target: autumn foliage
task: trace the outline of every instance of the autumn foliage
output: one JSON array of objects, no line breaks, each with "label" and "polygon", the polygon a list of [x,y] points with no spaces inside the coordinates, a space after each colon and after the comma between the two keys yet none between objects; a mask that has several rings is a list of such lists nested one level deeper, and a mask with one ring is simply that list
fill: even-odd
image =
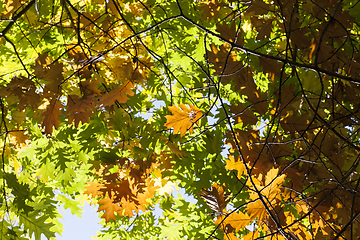
[{"label": "autumn foliage", "polygon": [[57,206],[64,207],[79,216],[85,200],[96,205],[103,228],[96,239],[309,239],[357,239],[360,233],[359,221],[360,143],[359,135],[360,103],[359,19],[360,3],[350,0],[339,1],[261,0],[242,1],[230,0],[185,0],[171,1],[149,0],[63,0],[59,1],[7,0],[0,3],[0,98],[1,120],[0,239],[40,239],[42,235],[51,240],[63,231]]}]

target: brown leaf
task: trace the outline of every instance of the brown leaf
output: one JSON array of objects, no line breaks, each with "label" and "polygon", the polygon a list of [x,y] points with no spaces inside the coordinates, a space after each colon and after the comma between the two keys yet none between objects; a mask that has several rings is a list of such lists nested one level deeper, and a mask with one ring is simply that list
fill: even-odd
[{"label": "brown leaf", "polygon": [[178,148],[180,147],[175,143],[174,143],[169,140],[166,144],[174,154],[180,158],[182,158],[186,156],[186,153]]},{"label": "brown leaf", "polygon": [[205,199],[206,203],[210,208],[218,213],[219,213],[223,212],[226,207],[227,203],[231,200],[228,198],[229,194],[225,193],[224,192],[224,188],[216,183],[215,182],[212,186],[212,191],[204,189],[203,188],[202,193],[198,194],[204,199]]},{"label": "brown leaf", "polygon": [[271,80],[274,81],[275,76],[279,77],[280,79],[281,75],[281,69],[283,65],[279,63],[275,60],[270,59],[262,57],[259,57],[259,61],[260,65],[263,69],[264,72],[268,72]]},{"label": "brown leaf", "polygon": [[234,51],[229,51],[230,49],[227,44],[224,43],[223,45],[219,46],[219,50],[215,45],[210,45],[211,49],[211,51],[207,51],[207,55],[210,63],[213,64],[213,69],[217,70],[216,71],[215,74],[220,75],[225,75],[221,77],[222,81],[222,82],[228,83],[229,82],[237,77],[237,74],[236,74],[239,70],[243,68],[243,64],[242,61],[237,61],[237,56]]},{"label": "brown leaf", "polygon": [[133,93],[132,89],[134,87],[131,81],[128,81],[123,84],[119,86],[113,90],[106,94],[101,97],[99,104],[102,105],[104,107],[112,105],[117,101],[120,103],[124,103],[129,99],[127,95],[132,96],[134,95],[134,91]]},{"label": "brown leaf", "polygon": [[171,162],[175,160],[172,153],[171,154],[166,151],[162,151],[160,156],[161,168],[164,171],[168,171],[173,169],[174,163]]},{"label": "brown leaf", "polygon": [[114,199],[117,201],[121,201],[122,198],[124,198],[128,200],[134,198],[135,196],[132,191],[130,187],[131,183],[129,180],[122,180],[121,183],[116,184],[116,185],[112,190],[114,193]]},{"label": "brown leaf", "polygon": [[262,0],[254,0],[249,3],[251,4],[248,10],[244,12],[244,16],[254,16],[267,14],[269,11],[273,11],[274,8],[272,4],[268,4],[266,3]]},{"label": "brown leaf", "polygon": [[254,24],[255,21],[252,21],[258,33],[256,39],[258,40],[265,39],[265,37],[270,38],[270,34],[272,31],[273,23],[273,19],[268,19],[264,20],[262,19],[258,19],[259,21]]},{"label": "brown leaf", "polygon": [[80,121],[84,124],[89,122],[89,118],[93,115],[93,113],[95,106],[93,102],[93,96],[84,96],[83,98],[79,98],[79,96],[75,95],[69,95],[68,97],[66,114],[69,115],[68,122],[71,123],[74,119],[75,121],[75,125],[77,128]]},{"label": "brown leaf", "polygon": [[12,14],[13,13],[21,6],[21,0],[6,0],[8,1],[4,1],[2,4],[6,3],[5,8],[6,9],[2,12],[0,13],[5,14],[1,17],[5,18],[9,18]]},{"label": "brown leaf", "polygon": [[97,88],[95,87],[102,81],[98,80],[93,81],[87,80],[86,81],[82,81],[79,83],[80,89],[84,96],[93,96],[94,98],[99,96],[101,95],[101,91]]},{"label": "brown leaf", "polygon": [[222,37],[232,42],[236,41],[235,40],[236,37],[237,39],[236,44],[241,45],[245,44],[244,43],[244,40],[242,36],[242,29],[237,29],[237,26],[235,22],[231,20],[230,25],[225,23],[219,24],[221,23],[216,24],[216,31],[219,32]]},{"label": "brown leaf", "polygon": [[63,70],[63,64],[58,62],[52,62],[48,57],[47,53],[43,53],[36,59],[35,64],[35,65],[31,67],[35,70],[34,75],[38,78],[44,79],[48,81],[45,85],[44,89],[52,93],[58,93],[59,91],[59,87],[62,82],[64,79],[63,74],[62,76]]},{"label": "brown leaf", "polygon": [[202,15],[203,16],[203,20],[205,20],[209,18],[209,22],[213,18],[217,21],[219,17],[220,13],[220,11],[218,11],[222,8],[223,9],[228,7],[226,3],[220,2],[217,0],[205,0],[207,1],[202,1],[199,8],[198,8],[201,12],[202,10],[204,11]]},{"label": "brown leaf", "polygon": [[44,118],[42,126],[45,127],[45,133],[50,134],[51,134],[53,130],[52,128],[55,127],[55,129],[57,129],[59,125],[60,121],[58,118],[58,116],[62,114],[62,113],[60,109],[64,107],[63,106],[57,99],[52,99],[49,105],[47,106],[46,111],[41,114],[42,118],[43,116]]},{"label": "brown leaf", "polygon": [[239,104],[238,106],[234,105],[231,105],[230,110],[230,112],[234,114],[235,123],[243,123],[243,126],[251,125],[255,125],[258,121],[258,118],[250,108],[246,108],[245,109],[244,104],[240,103]]}]

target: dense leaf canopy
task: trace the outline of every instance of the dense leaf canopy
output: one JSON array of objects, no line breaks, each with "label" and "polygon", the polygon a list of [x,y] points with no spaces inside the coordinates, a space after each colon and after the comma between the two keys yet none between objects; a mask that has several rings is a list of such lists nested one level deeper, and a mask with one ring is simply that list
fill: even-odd
[{"label": "dense leaf canopy", "polygon": [[[87,200],[96,205],[104,228],[96,237],[103,240],[115,239],[356,239],[360,234],[360,141],[359,137],[360,123],[360,4],[358,0],[305,1],[299,0],[167,0],[2,0],[0,6],[0,163],[0,240],[55,238],[55,233],[62,233],[57,207],[62,206],[80,217],[82,204]],[[172,191],[182,187],[195,203]]]}]

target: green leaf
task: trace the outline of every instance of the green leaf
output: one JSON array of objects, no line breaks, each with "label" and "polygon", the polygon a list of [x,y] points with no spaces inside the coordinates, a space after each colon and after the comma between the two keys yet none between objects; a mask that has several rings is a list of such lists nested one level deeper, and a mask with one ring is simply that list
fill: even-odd
[{"label": "green leaf", "polygon": [[55,225],[51,223],[47,223],[47,216],[39,216],[36,212],[32,212],[28,214],[29,215],[19,213],[19,223],[21,227],[23,225],[24,230],[30,235],[28,236],[33,236],[34,234],[35,240],[40,240],[42,234],[49,239],[52,237],[55,237],[55,233],[49,229]]}]

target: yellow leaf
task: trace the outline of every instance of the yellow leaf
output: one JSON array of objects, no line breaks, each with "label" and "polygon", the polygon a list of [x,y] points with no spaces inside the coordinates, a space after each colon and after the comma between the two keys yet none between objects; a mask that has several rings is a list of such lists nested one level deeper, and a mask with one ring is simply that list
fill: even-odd
[{"label": "yellow leaf", "polygon": [[245,167],[243,163],[238,159],[238,161],[236,161],[230,154],[229,156],[229,160],[224,160],[226,161],[226,165],[225,168],[229,170],[237,170],[238,172],[238,178],[241,178],[243,172],[245,171]]},{"label": "yellow leaf", "polygon": [[258,179],[252,179],[256,187],[260,192],[262,196],[267,199],[266,201],[271,204],[272,207],[266,206],[260,201],[258,193],[254,192],[250,192],[250,199],[255,201],[254,202],[247,204],[247,211],[250,215],[252,221],[256,218],[261,221],[267,217],[267,207],[271,209],[277,204],[278,200],[281,200],[281,190],[280,186],[284,183],[286,175],[284,174],[278,176],[279,169],[272,168],[272,169],[268,171],[265,177],[265,185],[262,184],[263,177],[260,173]]},{"label": "yellow leaf", "polygon": [[180,104],[180,108],[179,108],[175,106],[169,106],[168,109],[175,115],[166,115],[167,121],[168,122],[164,125],[169,129],[174,127],[174,133],[178,133],[180,130],[180,136],[183,137],[188,129],[191,134],[193,131],[193,124],[195,123],[197,124],[199,120],[202,116],[202,113],[200,109],[195,106],[191,105],[189,105],[190,108],[183,104]]},{"label": "yellow leaf", "polygon": [[256,218],[261,221],[266,218],[267,214],[267,210],[266,208],[260,200],[259,199],[247,205],[247,213],[250,214],[251,218],[251,220],[254,220]]},{"label": "yellow leaf", "polygon": [[256,231],[250,232],[245,236],[244,235],[243,240],[251,240],[258,239],[258,238],[259,233],[257,229]]},{"label": "yellow leaf", "polygon": [[222,224],[222,226],[225,226],[220,228],[223,229],[229,224],[234,230],[235,228],[235,232],[237,232],[244,228],[251,223],[251,220],[247,213],[243,213],[239,211],[240,212],[234,212],[228,215],[229,216],[225,218],[225,216],[221,215],[218,218],[215,222],[216,225]]}]

